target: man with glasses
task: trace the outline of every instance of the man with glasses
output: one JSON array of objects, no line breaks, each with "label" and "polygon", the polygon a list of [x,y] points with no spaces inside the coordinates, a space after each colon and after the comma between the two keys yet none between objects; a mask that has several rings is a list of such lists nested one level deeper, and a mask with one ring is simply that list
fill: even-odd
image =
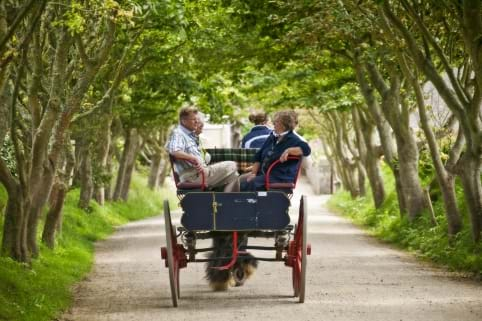
[{"label": "man with glasses", "polygon": [[200,184],[202,179],[201,172],[203,170],[207,188],[224,187],[224,192],[235,192],[239,191],[239,183],[237,179],[238,175],[236,162],[230,161],[225,161],[213,164],[208,166],[205,162],[200,148],[197,139],[196,131],[200,123],[198,115],[198,109],[194,106],[187,106],[182,108],[179,113],[179,124],[172,132],[165,146],[170,155],[175,158],[174,165],[174,170],[179,176],[180,181],[189,183]]}]

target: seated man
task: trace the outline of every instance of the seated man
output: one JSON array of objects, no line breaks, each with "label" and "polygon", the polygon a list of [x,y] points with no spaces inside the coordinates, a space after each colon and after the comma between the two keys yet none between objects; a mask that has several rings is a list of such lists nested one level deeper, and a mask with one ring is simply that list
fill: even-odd
[{"label": "seated man", "polygon": [[297,135],[293,132],[297,124],[297,115],[292,111],[279,111],[273,116],[274,130],[260,149],[256,154],[254,160],[255,162],[250,173],[240,176],[241,191],[250,191],[265,190],[265,175],[270,165],[274,162],[279,159],[281,164],[275,166],[270,174],[270,182],[277,183],[290,183],[294,181],[297,174],[298,160],[288,160],[288,156],[308,156],[311,152],[309,145]]},{"label": "seated man", "polygon": [[195,133],[199,123],[198,112],[197,108],[193,106],[182,107],[179,113],[179,124],[172,132],[165,146],[169,154],[175,158],[174,165],[174,170],[179,176],[180,181],[190,183],[201,184],[202,180],[201,171],[204,171],[205,183],[208,188],[223,187],[225,192],[235,192],[239,191],[239,183],[237,179],[237,166],[235,162],[229,161],[221,162],[207,166],[205,162],[198,144],[196,133]]}]

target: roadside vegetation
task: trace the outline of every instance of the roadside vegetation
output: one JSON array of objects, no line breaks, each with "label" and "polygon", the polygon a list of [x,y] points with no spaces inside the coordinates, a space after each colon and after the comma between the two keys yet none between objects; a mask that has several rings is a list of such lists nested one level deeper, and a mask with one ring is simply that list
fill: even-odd
[{"label": "roadside vegetation", "polygon": [[[0,0],[0,266],[0,318],[13,319],[26,314],[37,320],[66,303],[68,285],[85,273],[90,263],[92,241],[106,236],[116,224],[156,213],[160,203],[150,204],[154,198],[139,184],[130,188],[135,164],[148,165],[146,184],[152,192],[162,185],[170,167],[164,147],[181,105],[196,105],[211,122],[232,127],[232,146],[238,146],[242,131],[247,129],[247,116],[253,108],[271,112],[288,108],[300,112],[299,133],[306,138],[319,140],[317,151],[327,159],[345,192],[333,199],[344,211],[369,227],[373,233],[456,269],[480,273],[480,249],[482,245],[482,73],[482,2],[474,0],[446,1],[270,0],[224,0],[210,1],[188,0],[92,0],[86,1]],[[45,283],[66,295],[58,296],[40,288]],[[431,203],[436,214],[429,216]],[[430,185],[430,202],[425,192]]]},{"label": "roadside vegetation", "polygon": [[482,248],[480,244],[474,244],[471,235],[469,214],[464,205],[463,189],[457,183],[456,188],[457,202],[460,207],[464,223],[462,230],[455,236],[450,238],[447,232],[448,226],[446,217],[443,213],[443,204],[439,196],[431,195],[437,199],[433,204],[435,215],[435,225],[428,211],[412,223],[404,216],[400,215],[395,189],[389,174],[385,169],[384,174],[387,190],[387,198],[380,208],[375,208],[372,200],[369,196],[353,199],[348,191],[342,190],[335,193],[328,203],[330,208],[347,217],[356,224],[365,228],[371,235],[409,251],[418,257],[445,267],[451,270],[465,273],[478,279],[482,279]]},{"label": "roadside vegetation", "polygon": [[[170,198],[171,207],[176,206],[175,195],[167,189],[153,191],[147,188],[144,177],[135,174],[132,183],[129,200],[125,202],[106,202],[104,206],[100,206],[95,202],[91,202],[88,212],[78,207],[79,189],[74,189],[67,194],[64,210],[62,230],[58,235],[56,247],[52,250],[42,244],[40,256],[29,266],[7,257],[0,257],[0,320],[30,321],[52,320],[63,310],[69,306],[72,298],[72,285],[79,281],[90,271],[93,260],[94,242],[103,239],[112,233],[116,227],[128,222],[159,214],[162,210],[162,205],[164,198]],[[0,193],[0,205],[6,202],[3,189]],[[0,219],[0,228],[3,223]]]}]

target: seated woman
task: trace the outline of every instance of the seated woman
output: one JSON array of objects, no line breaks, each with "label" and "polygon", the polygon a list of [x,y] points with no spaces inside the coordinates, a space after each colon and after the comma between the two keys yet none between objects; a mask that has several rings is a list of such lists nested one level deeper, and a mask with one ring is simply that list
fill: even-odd
[{"label": "seated woman", "polygon": [[267,126],[267,122],[268,120],[266,112],[254,112],[249,115],[249,121],[255,125],[243,138],[241,144],[241,148],[258,148],[262,147],[264,143],[271,133],[272,129]]},{"label": "seated woman", "polygon": [[297,123],[297,115],[292,111],[279,111],[273,116],[274,129],[261,148],[256,154],[254,160],[254,164],[250,173],[240,176],[240,185],[241,191],[250,191],[265,190],[265,175],[270,165],[275,161],[279,159],[281,163],[275,166],[271,172],[269,180],[274,183],[288,183],[296,180],[298,160],[288,160],[288,156],[307,156],[311,153],[311,149],[308,144],[297,135],[293,131]]}]

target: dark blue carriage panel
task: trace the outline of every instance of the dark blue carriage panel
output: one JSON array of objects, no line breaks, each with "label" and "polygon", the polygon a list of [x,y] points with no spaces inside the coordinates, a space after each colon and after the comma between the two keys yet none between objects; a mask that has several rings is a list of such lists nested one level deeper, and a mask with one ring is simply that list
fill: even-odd
[{"label": "dark blue carriage panel", "polygon": [[187,229],[193,231],[206,230],[231,231],[254,230],[280,230],[285,228],[290,222],[288,211],[290,204],[288,197],[282,192],[271,191],[269,192],[213,193],[206,192],[202,193],[189,193],[182,199],[181,204],[183,210],[183,214],[181,218],[181,224]]},{"label": "dark blue carriage panel", "polygon": [[290,201],[286,194],[282,192],[276,191],[271,191],[265,192],[261,191],[257,192],[258,198],[258,229],[272,229],[274,230],[283,229],[290,223],[289,212]]},{"label": "dark blue carriage panel", "polygon": [[212,230],[214,225],[213,217],[212,214],[213,210],[212,193],[208,192],[188,192],[181,201],[181,205],[183,212],[181,219],[181,223],[186,229],[191,230]]}]

